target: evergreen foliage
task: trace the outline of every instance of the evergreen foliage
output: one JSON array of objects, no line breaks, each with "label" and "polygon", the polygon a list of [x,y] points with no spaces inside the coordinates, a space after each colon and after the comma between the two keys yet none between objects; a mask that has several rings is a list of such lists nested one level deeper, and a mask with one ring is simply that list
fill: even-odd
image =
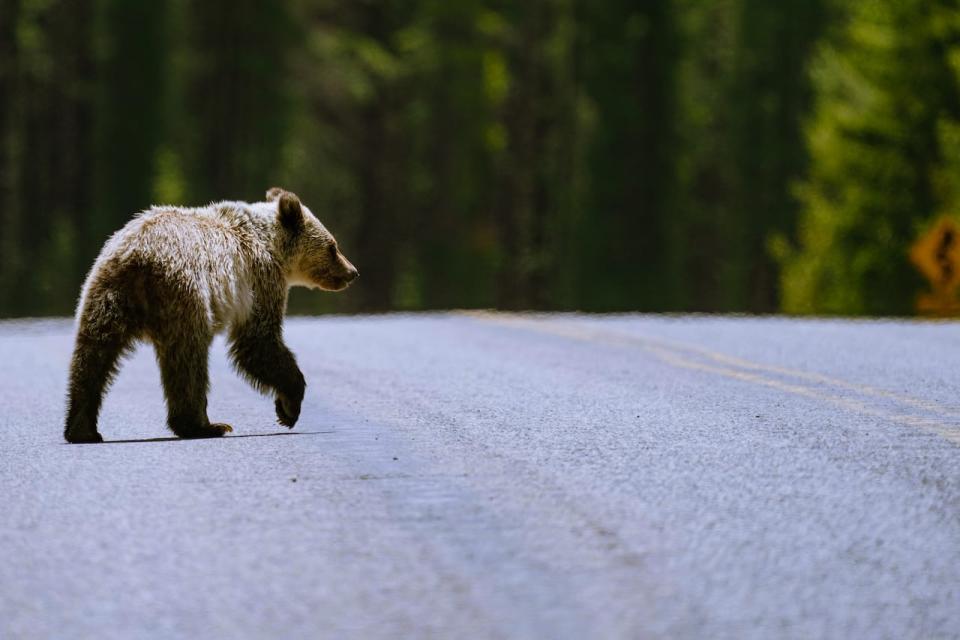
[{"label": "evergreen foliage", "polygon": [[297,191],[335,233],[364,276],[346,296],[293,295],[291,309],[303,312],[482,307],[551,309],[906,314],[923,286],[906,256],[914,239],[939,215],[960,215],[960,5],[954,0],[671,0],[587,2],[583,0],[280,0],[166,0],[140,4],[115,0],[0,0],[0,316],[71,313],[85,272],[107,236],[137,211],[155,203],[199,204],[218,199],[257,199],[275,183]]},{"label": "evergreen foliage", "polygon": [[817,98],[807,135],[811,157],[806,178],[799,189],[804,206],[797,251],[784,250],[783,305],[788,312],[842,314],[910,314],[921,283],[907,256],[911,244],[930,219],[941,212],[956,213],[956,138],[958,109],[957,42],[960,13],[955,3],[920,0],[864,0],[847,6],[843,25],[830,35],[811,66]]}]

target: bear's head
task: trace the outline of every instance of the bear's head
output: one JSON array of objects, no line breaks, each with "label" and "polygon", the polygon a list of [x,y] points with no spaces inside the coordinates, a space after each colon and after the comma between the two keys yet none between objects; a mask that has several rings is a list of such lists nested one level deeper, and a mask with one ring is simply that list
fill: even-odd
[{"label": "bear's head", "polygon": [[296,285],[333,291],[343,290],[358,277],[358,270],[340,251],[334,237],[307,208],[302,205],[297,195],[275,186],[266,192],[267,202],[277,202],[277,220],[285,235],[284,250],[288,282],[291,286]]}]

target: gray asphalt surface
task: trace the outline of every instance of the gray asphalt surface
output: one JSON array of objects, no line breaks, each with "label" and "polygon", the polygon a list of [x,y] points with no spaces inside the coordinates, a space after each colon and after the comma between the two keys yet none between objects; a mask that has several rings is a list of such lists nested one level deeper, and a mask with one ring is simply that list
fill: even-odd
[{"label": "gray asphalt surface", "polygon": [[210,418],[234,425],[233,437],[203,441],[168,440],[157,367],[147,346],[128,360],[104,406],[100,426],[105,445],[65,445],[60,436],[72,329],[69,321],[0,322],[0,638],[959,638],[960,622],[960,324],[636,316],[442,314],[287,320],[286,336],[309,382],[303,412],[294,432],[275,425],[272,402],[256,393],[231,372],[219,339],[211,354]]}]

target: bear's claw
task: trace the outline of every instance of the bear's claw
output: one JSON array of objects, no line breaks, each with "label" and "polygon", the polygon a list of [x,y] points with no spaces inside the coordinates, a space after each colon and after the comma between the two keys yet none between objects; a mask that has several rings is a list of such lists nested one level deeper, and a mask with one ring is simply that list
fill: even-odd
[{"label": "bear's claw", "polygon": [[299,416],[291,416],[284,404],[284,402],[278,397],[275,401],[275,406],[278,423],[290,429],[292,429],[295,425]]}]

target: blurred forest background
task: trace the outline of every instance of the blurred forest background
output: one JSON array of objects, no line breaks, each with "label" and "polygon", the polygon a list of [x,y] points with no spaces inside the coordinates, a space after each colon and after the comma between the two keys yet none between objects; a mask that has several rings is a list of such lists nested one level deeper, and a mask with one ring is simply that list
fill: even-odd
[{"label": "blurred forest background", "polygon": [[151,203],[203,204],[218,199],[259,200],[273,184],[294,190],[335,234],[364,277],[347,294],[295,294],[290,309],[302,312],[477,307],[602,310],[910,314],[923,283],[908,260],[909,246],[937,216],[960,213],[960,3],[956,0],[360,0],[0,0],[0,316],[71,314],[86,270],[109,234]]}]

